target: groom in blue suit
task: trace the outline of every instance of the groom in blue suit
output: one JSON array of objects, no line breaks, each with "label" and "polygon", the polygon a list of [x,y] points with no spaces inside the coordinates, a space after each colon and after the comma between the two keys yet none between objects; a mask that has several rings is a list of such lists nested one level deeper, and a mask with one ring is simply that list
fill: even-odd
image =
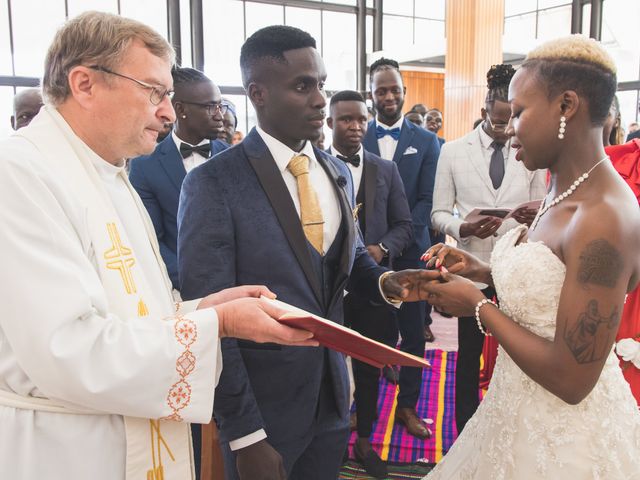
[{"label": "groom in blue suit", "polygon": [[129,179],[141,198],[151,218],[160,246],[160,250],[174,288],[179,290],[177,256],[177,216],[179,197],[182,183],[188,171],[230,146],[226,142],[216,139],[223,126],[223,116],[228,106],[222,102],[219,88],[201,72],[190,68],[177,67],[172,72],[175,92],[172,102],[177,115],[174,129],[161,141],[150,155],[138,157],[131,161]]},{"label": "groom in blue suit", "polygon": [[[369,124],[363,143],[365,149],[395,163],[403,182],[412,217],[414,238],[412,243],[393,264],[398,269],[411,269],[420,268],[420,256],[431,244],[429,232],[435,177],[440,148],[436,135],[404,119],[402,113],[406,88],[403,84],[398,63],[393,60],[382,58],[370,65],[370,80],[371,96],[377,115]],[[404,425],[411,435],[424,439],[430,436],[431,432],[418,416],[415,409],[422,385],[422,370],[415,368],[402,368],[400,372],[398,400],[394,419]],[[402,339],[401,350],[418,356],[424,355],[425,341],[425,302],[405,303],[398,313],[398,326]]]},{"label": "groom in blue suit", "polygon": [[[255,32],[242,47],[240,61],[244,87],[257,113],[258,125],[244,140],[188,174],[182,189],[179,212],[179,270],[183,298],[195,298],[206,289],[245,284],[265,284],[286,302],[341,324],[343,320],[343,299],[345,287],[377,302],[415,301],[420,298],[419,285],[434,277],[424,269],[392,273],[372,261],[358,236],[353,217],[353,185],[346,164],[312,146],[311,141],[320,137],[326,106],[324,87],[326,71],[313,38],[307,33],[289,26],[271,26]],[[325,480],[337,477],[348,438],[348,381],[344,356],[326,348],[297,348],[227,339],[223,341],[224,368],[216,391],[214,411],[222,443],[226,479],[259,480],[264,479]]]}]

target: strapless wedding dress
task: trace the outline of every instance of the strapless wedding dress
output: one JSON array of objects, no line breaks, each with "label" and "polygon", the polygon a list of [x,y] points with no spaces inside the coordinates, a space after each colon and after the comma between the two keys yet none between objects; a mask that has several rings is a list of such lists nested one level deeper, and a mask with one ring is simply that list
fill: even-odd
[{"label": "strapless wedding dress", "polygon": [[[623,480],[640,479],[640,412],[619,367],[618,360],[612,350],[609,354],[598,382],[589,395],[578,405],[568,405],[528,377],[500,346],[489,388],[475,415],[469,420],[460,436],[444,458],[425,479],[430,480],[465,480],[472,479],[505,480],[543,479],[556,480]],[[566,271],[565,266],[555,254],[541,242],[516,243],[526,228],[522,225],[507,233],[497,243],[491,257],[492,274],[502,311],[524,327],[544,338],[554,339],[557,309]]]}]

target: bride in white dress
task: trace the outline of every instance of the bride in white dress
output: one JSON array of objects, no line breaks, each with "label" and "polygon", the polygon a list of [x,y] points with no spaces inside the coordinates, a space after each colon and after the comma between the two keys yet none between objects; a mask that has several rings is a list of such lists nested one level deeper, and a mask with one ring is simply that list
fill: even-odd
[{"label": "bride in white dress", "polygon": [[[626,292],[631,291],[640,280],[640,212],[634,195],[612,167],[602,148],[602,126],[616,88],[615,65],[597,42],[576,36],[548,43],[531,52],[510,83],[512,119],[508,130],[519,159],[529,169],[549,168],[551,175],[550,191],[530,228],[521,225],[505,235],[496,245],[489,266],[460,250],[440,244],[427,251],[424,258],[436,267],[443,264],[449,271],[428,287],[430,304],[457,316],[475,316],[480,330],[494,334],[500,345],[496,365],[486,397],[447,455],[428,476],[427,480],[446,479],[537,480],[640,479],[640,413],[619,368],[613,345]],[[495,285],[500,309],[486,300],[470,279]]]}]

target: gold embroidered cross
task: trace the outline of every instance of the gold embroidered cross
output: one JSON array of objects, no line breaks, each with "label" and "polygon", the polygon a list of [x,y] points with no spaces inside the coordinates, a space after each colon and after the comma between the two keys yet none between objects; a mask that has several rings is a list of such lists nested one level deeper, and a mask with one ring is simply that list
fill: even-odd
[{"label": "gold embroidered cross", "polygon": [[118,270],[121,276],[125,289],[128,294],[132,294],[136,292],[136,288],[131,271],[131,267],[135,265],[135,259],[132,255],[132,250],[122,244],[118,230],[115,223],[108,223],[107,228],[112,244],[112,248],[108,250],[104,253],[104,259],[107,260],[106,267],[113,270]]}]

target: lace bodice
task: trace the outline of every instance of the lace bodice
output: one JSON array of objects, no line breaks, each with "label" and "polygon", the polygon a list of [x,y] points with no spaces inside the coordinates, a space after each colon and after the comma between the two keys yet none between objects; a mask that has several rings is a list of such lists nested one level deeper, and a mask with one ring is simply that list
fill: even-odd
[{"label": "lace bodice", "polygon": [[544,338],[553,339],[555,332],[555,317],[558,307],[561,289],[566,271],[565,265],[561,261],[543,242],[526,242],[514,245],[527,227],[518,227],[511,230],[498,241],[491,257],[491,268],[497,295],[500,300],[500,309],[518,323]]},{"label": "lace bodice", "polygon": [[[613,351],[608,356],[600,378],[591,393],[579,405],[569,405],[539,385],[525,374],[500,346],[498,356],[488,392],[478,410],[444,459],[427,478],[464,480],[473,479],[505,480],[570,478],[574,480],[599,479],[604,480],[640,478],[640,413],[619,368],[617,359]],[[491,259],[492,272],[501,310],[519,324],[544,338],[554,339],[556,325],[556,315],[566,270],[561,260],[542,242],[526,242],[515,245],[526,227],[520,226],[505,234],[495,246]]]}]

